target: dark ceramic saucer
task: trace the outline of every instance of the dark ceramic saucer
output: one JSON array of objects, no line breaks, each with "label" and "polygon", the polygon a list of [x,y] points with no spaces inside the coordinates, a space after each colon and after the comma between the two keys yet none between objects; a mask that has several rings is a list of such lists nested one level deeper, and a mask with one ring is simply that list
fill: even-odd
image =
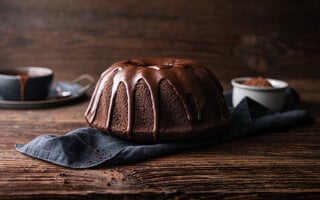
[{"label": "dark ceramic saucer", "polygon": [[74,80],[70,82],[60,81],[56,81],[52,83],[50,91],[48,96],[46,100],[32,101],[6,101],[0,98],[0,108],[19,109],[25,109],[46,108],[53,107],[63,105],[67,103],[73,102],[84,96],[85,92],[94,84],[94,79],[89,75],[85,74],[80,76]]}]

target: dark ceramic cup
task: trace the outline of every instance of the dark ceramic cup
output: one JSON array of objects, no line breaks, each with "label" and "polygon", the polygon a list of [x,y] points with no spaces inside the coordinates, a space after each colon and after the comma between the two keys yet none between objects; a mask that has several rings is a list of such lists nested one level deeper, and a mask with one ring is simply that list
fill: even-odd
[{"label": "dark ceramic cup", "polygon": [[53,78],[54,73],[51,69],[40,67],[17,67],[13,68],[0,70],[0,99],[8,101],[26,101],[45,100],[49,94],[50,88]]}]

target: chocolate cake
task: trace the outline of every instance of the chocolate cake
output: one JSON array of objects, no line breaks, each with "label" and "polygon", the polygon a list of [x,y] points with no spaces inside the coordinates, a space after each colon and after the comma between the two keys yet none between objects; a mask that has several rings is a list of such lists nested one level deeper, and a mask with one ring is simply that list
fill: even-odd
[{"label": "chocolate cake", "polygon": [[136,59],[118,62],[109,67],[101,76],[98,82],[89,105],[85,114],[85,117],[90,126],[97,128],[106,133],[131,141],[143,143],[153,143],[170,141],[195,140],[213,136],[221,134],[229,118],[229,113],[222,93],[223,89],[214,74],[206,68],[198,65],[197,63],[191,60],[170,58],[155,58],[153,59]]}]

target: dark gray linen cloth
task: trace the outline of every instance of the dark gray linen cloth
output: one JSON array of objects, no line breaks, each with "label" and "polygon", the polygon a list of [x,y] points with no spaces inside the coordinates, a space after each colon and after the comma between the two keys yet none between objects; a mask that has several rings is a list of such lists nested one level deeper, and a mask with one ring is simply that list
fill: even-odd
[{"label": "dark gray linen cloth", "polygon": [[143,161],[152,158],[189,150],[207,147],[223,143],[251,135],[282,130],[286,128],[290,128],[313,121],[313,119],[305,110],[295,109],[299,96],[295,90],[288,88],[286,92],[286,103],[283,112],[275,112],[270,110],[249,98],[244,98],[234,109],[231,105],[231,92],[226,92],[224,95],[232,116],[231,121],[225,133],[213,138],[209,140],[193,142],[187,142],[165,143],[145,145],[125,141],[103,133],[95,128],[80,128],[72,131],[64,135],[55,135],[49,134],[41,135],[26,144],[16,144],[16,150],[29,156],[59,165],[71,168],[79,169],[95,167],[102,167],[118,165],[125,163],[129,163]]}]

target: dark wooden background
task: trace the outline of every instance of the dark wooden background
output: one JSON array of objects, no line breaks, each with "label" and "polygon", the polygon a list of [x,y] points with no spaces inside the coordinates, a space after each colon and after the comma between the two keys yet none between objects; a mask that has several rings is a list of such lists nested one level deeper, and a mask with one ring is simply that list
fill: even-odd
[{"label": "dark wooden background", "polygon": [[[137,57],[177,57],[194,59],[213,69],[219,78],[227,81],[235,76],[252,75],[263,75],[282,79],[319,78],[319,61],[320,5],[319,1],[261,1],[251,0],[229,1],[219,0],[163,1],[98,1],[76,0],[78,1],[52,0],[5,1],[0,0],[0,67],[23,65],[47,66],[58,70],[63,69],[74,71],[78,74],[87,73],[94,75],[98,74],[111,64],[119,60]],[[63,79],[73,78],[70,73],[61,72],[56,77]]]},{"label": "dark wooden background", "polygon": [[52,68],[55,72],[55,78],[61,80],[71,80],[82,74],[89,74],[96,78],[110,65],[119,60],[140,57],[173,57],[194,59],[213,70],[221,81],[226,90],[231,89],[230,80],[235,77],[260,75],[284,80],[301,93],[302,101],[301,106],[315,116],[314,124],[287,131],[252,137],[239,141],[204,150],[170,156],[136,164],[121,166],[116,168],[76,171],[55,166],[23,156],[14,150],[13,143],[24,143],[45,132],[61,134],[82,126],[86,126],[83,117],[87,101],[67,107],[43,110],[0,110],[0,183],[0,197],[5,198],[94,198],[149,198],[154,195],[159,198],[242,198],[247,199],[272,198],[319,198],[320,186],[320,137],[320,5],[320,1],[276,0],[263,1],[259,0],[174,0],[153,1],[141,0],[106,1],[100,0],[30,0],[26,1],[10,0],[0,0],[0,68],[19,66],[44,66]]}]

